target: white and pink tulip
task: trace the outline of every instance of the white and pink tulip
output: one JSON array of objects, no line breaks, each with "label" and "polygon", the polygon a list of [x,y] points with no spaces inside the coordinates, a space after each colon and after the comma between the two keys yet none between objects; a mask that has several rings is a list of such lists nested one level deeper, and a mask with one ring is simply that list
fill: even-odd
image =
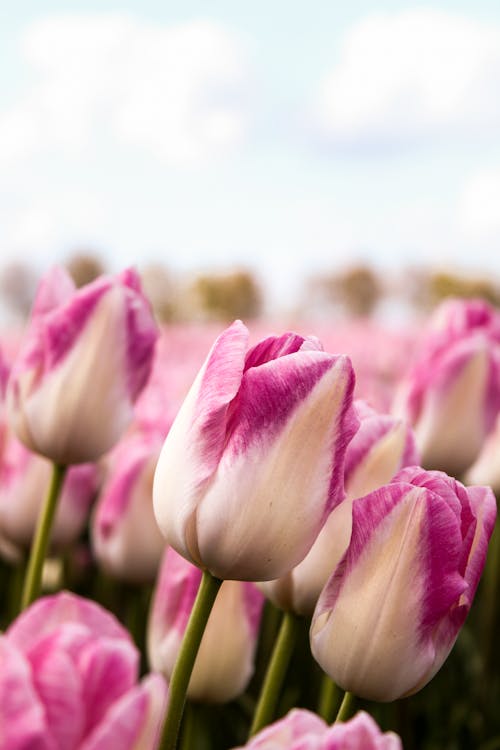
[{"label": "white and pink tulip", "polygon": [[[188,687],[188,696],[194,700],[212,703],[220,703],[230,701],[243,693],[254,671],[254,658],[264,597],[252,583],[239,581],[224,581],[219,592],[206,626]],[[171,676],[197,592],[202,574],[200,570],[169,548],[165,554],[153,599],[148,628],[148,650],[150,665],[156,671],[161,671],[169,680]]]},{"label": "white and pink tulip", "polygon": [[11,425],[20,440],[31,450],[41,454],[61,465],[94,461],[112,448],[128,426],[133,416],[133,405],[149,375],[157,330],[148,301],[142,293],[138,274],[131,268],[114,277],[102,277],[77,291],[68,274],[62,268],[55,268],[41,280],[26,337],[11,372],[7,390],[7,403]]},{"label": "white and pink tulip", "polygon": [[304,558],[332,509],[344,498],[343,471],[345,449],[358,426],[352,407],[354,375],[349,358],[324,353],[316,339],[307,339],[293,333],[267,338],[248,350],[248,329],[238,320],[220,335],[209,354],[177,416],[162,449],[155,476],[153,491],[155,515],[167,542],[184,557],[221,579],[268,580],[281,576]]},{"label": "white and pink tulip", "polygon": [[353,530],[348,550],[324,588],[314,613],[310,636],[312,652],[317,661],[339,686],[364,698],[381,701],[391,701],[416,692],[431,680],[447,658],[470,608],[485,562],[488,544],[496,518],[496,503],[492,491],[485,487],[466,487],[441,472],[425,471],[416,466],[401,470],[390,484],[353,503]]}]

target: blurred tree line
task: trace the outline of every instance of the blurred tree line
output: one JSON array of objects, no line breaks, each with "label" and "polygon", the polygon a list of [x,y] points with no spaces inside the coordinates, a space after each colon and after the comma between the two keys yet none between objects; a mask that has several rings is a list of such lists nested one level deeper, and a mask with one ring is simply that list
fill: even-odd
[{"label": "blurred tree line", "polygon": [[[239,318],[250,320],[266,314],[271,316],[284,312],[306,317],[340,315],[352,317],[368,317],[376,313],[380,305],[392,301],[405,306],[411,311],[427,313],[445,297],[478,297],[500,307],[500,279],[488,274],[473,276],[451,270],[438,270],[430,268],[412,268],[393,276],[378,271],[367,263],[355,263],[340,269],[316,274],[308,278],[304,283],[300,299],[294,300],[292,310],[279,310],[265,295],[260,281],[251,270],[239,268],[225,272],[201,272],[189,275],[177,275],[166,266],[157,262],[140,267],[144,288],[150,299],[160,322],[212,321],[216,320],[227,321]],[[28,315],[38,279],[35,269],[27,263],[16,261],[0,267],[0,300],[3,306],[15,319],[22,320]],[[83,250],[70,255],[64,263],[78,287],[86,284],[108,270],[100,256],[90,251]]]}]

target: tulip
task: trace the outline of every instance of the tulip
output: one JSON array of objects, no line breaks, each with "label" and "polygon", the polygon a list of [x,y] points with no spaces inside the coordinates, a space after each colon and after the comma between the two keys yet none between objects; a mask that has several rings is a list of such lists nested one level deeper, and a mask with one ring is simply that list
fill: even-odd
[{"label": "tulip", "polygon": [[168,544],[191,562],[222,579],[265,580],[277,578],[293,567],[305,556],[330,512],[343,498],[343,463],[346,446],[357,428],[351,402],[354,379],[351,363],[347,357],[330,355],[322,351],[318,342],[292,333],[266,339],[247,351],[248,330],[237,320],[216,341],[187,396],[172,426],[162,449],[155,475],[153,493],[155,515]]},{"label": "tulip", "polygon": [[148,302],[142,294],[137,272],[128,270],[115,277],[103,277],[76,291],[70,277],[61,268],[56,268],[43,279],[37,294],[26,338],[12,370],[7,390],[7,402],[11,424],[18,437],[30,450],[40,453],[60,465],[94,461],[112,448],[127,427],[133,415],[133,404],[148,378],[157,331]]},{"label": "tulip", "polygon": [[[9,433],[3,456],[0,460],[0,532],[13,544],[28,548],[33,538],[45,490],[50,481],[51,467],[48,460],[27,450],[22,444]],[[83,530],[88,517],[90,506],[97,493],[99,474],[98,468],[93,464],[83,464],[71,468],[67,473],[62,489],[60,501],[56,512],[51,534],[51,545],[57,549],[64,549],[74,543]]]},{"label": "tulip", "polygon": [[496,503],[491,489],[484,487],[466,487],[443,473],[408,467],[400,472],[390,484],[353,503],[353,529],[349,548],[324,588],[314,613],[311,628],[311,646],[314,657],[339,686],[362,697],[380,701],[390,701],[415,693],[431,680],[447,657],[471,606],[483,568],[496,514]]},{"label": "tulip", "polygon": [[137,434],[123,440],[115,449],[109,459],[108,476],[100,496],[92,524],[92,543],[95,556],[100,565],[112,576],[132,583],[149,582],[154,580],[165,545],[164,539],[159,530],[153,513],[152,498],[153,476],[161,445],[156,438],[141,434]]},{"label": "tulip", "polygon": [[422,463],[426,468],[443,470],[454,476],[460,476],[478,457],[485,439],[493,427],[500,408],[500,317],[495,310],[482,301],[463,301],[453,300],[445,303],[438,309],[422,342],[416,361],[403,382],[393,410],[408,420],[414,427],[418,446],[422,455]]},{"label": "tulip", "polygon": [[102,750],[114,747],[124,750],[155,750],[159,723],[166,697],[166,687],[160,675],[152,675],[137,685],[139,655],[128,634],[113,616],[94,603],[68,593],[40,599],[20,616],[0,639],[0,725],[2,729],[2,747],[11,749],[32,748],[43,750]]},{"label": "tulip", "polygon": [[[254,671],[254,657],[258,636],[263,597],[252,583],[237,581],[225,581],[222,585],[206,626],[190,680],[187,695],[194,700],[212,703],[228,702],[243,693]],[[165,554],[153,600],[147,635],[149,660],[153,669],[161,672],[170,679],[196,595],[202,574],[200,570],[169,548]]]},{"label": "tulip", "polygon": [[347,447],[344,478],[346,497],[331,513],[308,554],[294,569],[279,580],[259,583],[259,588],[280,608],[311,617],[322,589],[349,545],[352,527],[352,504],[354,500],[388,483],[401,468],[419,462],[412,431],[405,423],[390,416],[379,414],[363,401],[357,400],[353,403],[361,426]]},{"label": "tulip", "polygon": [[391,732],[383,734],[373,719],[366,712],[360,712],[348,722],[335,724],[331,728],[315,714],[303,709],[294,709],[287,716],[261,731],[244,747],[251,750],[402,750],[401,740],[397,735]]}]

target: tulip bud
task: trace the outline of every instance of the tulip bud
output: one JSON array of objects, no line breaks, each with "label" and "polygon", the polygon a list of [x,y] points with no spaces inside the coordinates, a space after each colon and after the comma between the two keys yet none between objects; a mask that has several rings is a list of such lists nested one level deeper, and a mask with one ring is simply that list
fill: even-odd
[{"label": "tulip bud", "polygon": [[155,750],[166,697],[166,685],[160,675],[153,675],[137,684],[139,654],[126,631],[116,619],[96,604],[71,594],[65,592],[40,599],[20,616],[0,639],[0,725],[2,729],[2,748],[71,748],[75,750],[101,750],[105,748],[119,748],[123,750]]},{"label": "tulip bud", "polygon": [[94,553],[99,563],[110,575],[132,583],[154,581],[165,544],[154,517],[152,501],[152,488],[154,472],[161,446],[157,439],[139,433],[123,440],[115,449],[109,459],[108,476],[98,502],[92,525],[92,542]]},{"label": "tulip bud", "polygon": [[31,450],[39,453],[62,465],[95,461],[113,446],[129,424],[133,414],[133,404],[148,377],[157,331],[148,302],[142,294],[137,273],[130,269],[115,277],[102,277],[77,291],[68,275],[61,269],[54,269],[42,282],[37,294],[27,335],[19,356],[12,369],[7,392],[8,409],[12,426],[20,440]]},{"label": "tulip bud", "polygon": [[353,528],[349,548],[324,588],[314,613],[311,628],[311,647],[315,659],[340,687],[364,698],[381,701],[391,701],[417,692],[436,674],[449,654],[469,610],[485,563],[488,543],[495,522],[496,502],[491,489],[483,487],[466,487],[441,472],[427,472],[417,467],[409,467],[401,471],[390,484],[353,503]]},{"label": "tulip bud", "polygon": [[401,740],[397,735],[391,732],[383,734],[374,720],[366,712],[358,712],[355,717],[345,723],[339,723],[329,727],[315,714],[303,709],[294,709],[287,716],[261,731],[244,746],[250,750],[307,750],[356,750],[402,750]]},{"label": "tulip bud", "polygon": [[354,376],[348,357],[330,355],[320,350],[318,342],[291,333],[265,339],[247,352],[248,330],[238,320],[217,339],[181,408],[164,444],[155,475],[153,491],[155,515],[167,542],[186,558],[221,579],[268,580],[280,576],[303,559],[331,510],[343,499],[343,467],[345,448],[358,426],[351,405]]},{"label": "tulip bud", "polygon": [[344,478],[346,497],[331,513],[308,554],[294,569],[279,580],[259,583],[259,588],[279,607],[307,616],[312,615],[322,589],[349,545],[352,526],[352,504],[354,500],[389,482],[401,468],[419,462],[412,431],[405,423],[390,416],[379,414],[362,401],[357,399],[354,404],[356,414],[360,421],[360,427],[347,447]]},{"label": "tulip bud", "polygon": [[476,459],[500,409],[500,318],[495,310],[482,301],[453,301],[446,302],[436,311],[413,366],[403,382],[393,410],[404,417],[414,426],[417,443],[422,455],[422,463],[426,468],[443,470],[454,476],[460,476]]},{"label": "tulip bud", "polygon": [[[3,455],[0,459],[0,533],[13,544],[28,548],[32,542],[40,510],[46,489],[49,485],[51,474],[51,466],[48,460],[27,450],[13,435],[9,433]],[[57,549],[65,549],[77,540],[87,521],[90,507],[97,493],[99,478],[98,468],[93,464],[84,464],[70,468],[65,478],[51,533],[51,545]]]},{"label": "tulip bud", "polygon": [[[257,642],[263,597],[253,584],[239,581],[224,581],[219,592],[204,632],[191,677],[187,695],[194,700],[213,703],[227,702],[243,693],[253,673],[254,667],[254,655]],[[148,649],[149,661],[153,669],[161,672],[170,679],[194,602],[201,578],[201,571],[169,548],[165,554],[153,599],[148,629]]]}]

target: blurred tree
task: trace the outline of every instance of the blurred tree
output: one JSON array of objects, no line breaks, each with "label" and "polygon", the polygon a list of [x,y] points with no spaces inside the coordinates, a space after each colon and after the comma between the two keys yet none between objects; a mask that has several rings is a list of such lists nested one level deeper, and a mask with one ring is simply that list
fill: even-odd
[{"label": "blurred tree", "polygon": [[259,284],[251,272],[246,270],[239,270],[224,274],[204,274],[197,277],[192,284],[189,291],[194,311],[199,311],[203,318],[214,319],[231,320],[236,318],[249,319],[257,317],[260,313],[262,308],[262,294]]},{"label": "blurred tree", "polygon": [[0,271],[0,295],[5,305],[14,315],[19,316],[23,319],[27,317],[30,311],[34,296],[38,279],[35,270],[28,264],[21,262],[12,262],[4,266]]},{"label": "blurred tree", "polygon": [[348,315],[358,317],[371,315],[379,302],[382,294],[382,285],[377,274],[370,266],[363,264],[358,264],[346,268],[341,271],[314,277],[309,284],[309,295],[314,296],[314,307],[323,306],[340,305]]},{"label": "blurred tree", "polygon": [[181,297],[178,283],[166,269],[165,267],[158,263],[154,263],[147,266],[141,270],[141,277],[144,291],[151,303],[157,319],[161,322],[171,322],[185,316],[180,308],[180,301]]},{"label": "blurred tree", "polygon": [[493,277],[463,275],[452,271],[446,270],[418,269],[409,273],[407,277],[407,286],[408,294],[415,306],[419,309],[428,312],[443,300],[448,297],[475,298],[481,298],[500,308],[500,280]]},{"label": "blurred tree", "polygon": [[66,260],[65,265],[72,277],[75,283],[78,288],[93,281],[99,276],[105,273],[105,267],[101,259],[96,255],[90,251],[83,250],[74,253]]}]

